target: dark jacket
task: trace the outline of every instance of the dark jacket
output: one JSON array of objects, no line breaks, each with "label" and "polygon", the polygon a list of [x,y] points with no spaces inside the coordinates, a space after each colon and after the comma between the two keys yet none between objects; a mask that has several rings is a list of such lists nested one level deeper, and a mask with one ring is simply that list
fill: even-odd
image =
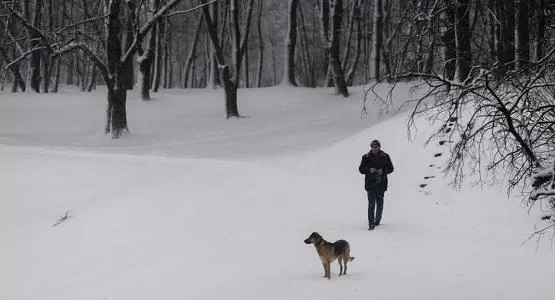
[{"label": "dark jacket", "polygon": [[[371,151],[368,153],[363,155],[361,161],[359,168],[360,173],[365,175],[365,187],[366,191],[386,191],[388,187],[388,180],[387,175],[393,172],[394,168],[390,158],[388,154],[380,150],[377,154],[373,154]],[[383,170],[383,174],[379,175],[376,173],[370,173],[370,168],[381,169]]]}]

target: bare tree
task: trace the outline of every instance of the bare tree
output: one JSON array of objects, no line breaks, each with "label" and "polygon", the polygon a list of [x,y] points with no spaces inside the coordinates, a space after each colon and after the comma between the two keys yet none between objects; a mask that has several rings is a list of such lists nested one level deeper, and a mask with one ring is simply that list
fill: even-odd
[{"label": "bare tree", "polygon": [[[361,52],[361,47],[363,39],[362,24],[362,17],[364,14],[364,7],[361,2],[363,0],[354,0],[352,6],[350,19],[349,26],[349,33],[347,45],[347,50],[344,55],[343,62],[342,66],[343,70],[347,70],[346,75],[346,80],[348,85],[352,85],[356,69],[357,69]],[[356,36],[355,57],[353,58],[349,68],[347,68],[349,59],[350,49],[350,42],[352,38],[352,34],[355,29],[356,26]]]},{"label": "bare tree", "polygon": [[198,41],[200,36],[200,32],[201,26],[203,22],[203,16],[201,12],[196,27],[192,46],[191,48],[185,64],[184,73],[183,87],[186,88],[189,86],[189,76],[193,62],[195,59],[197,55],[197,49]]},{"label": "bare tree", "polygon": [[[126,7],[122,5],[122,1],[116,0],[109,0],[106,4],[106,14],[95,18],[81,21],[56,30],[53,35],[62,38],[61,33],[69,29],[74,28],[84,23],[105,20],[105,39],[106,57],[104,58],[94,52],[86,43],[73,38],[62,42],[49,40],[49,35],[35,26],[24,15],[7,6],[13,16],[18,19],[21,23],[39,42],[35,47],[10,63],[9,65],[17,63],[29,55],[38,51],[47,51],[51,55],[60,55],[78,50],[80,50],[95,63],[105,82],[108,90],[108,100],[105,133],[111,133],[112,138],[119,138],[123,133],[128,132],[126,105],[126,92],[123,65],[132,59],[140,44],[156,22],[170,10],[178,4],[181,0],[173,0],[169,1],[140,26],[137,16],[139,11],[143,6],[137,6],[134,0],[125,0]],[[122,28],[121,17],[123,9],[128,9],[133,25],[133,43],[125,53],[122,48],[121,36]]]},{"label": "bare tree", "polygon": [[[322,0],[320,6],[321,33],[326,52],[328,56],[329,66],[328,70],[333,76],[336,93],[348,97],[349,94],[343,69],[341,64],[340,51],[340,44],[342,29],[343,1],[341,0]],[[331,16],[331,25],[330,22],[330,14]]]},{"label": "bare tree", "polygon": [[[443,17],[442,21],[444,30],[442,37],[443,41],[443,56],[444,64],[443,68],[444,72],[444,77],[450,80],[454,79],[456,70],[456,58],[457,60],[456,51],[457,47],[456,40],[455,28],[456,20],[456,15],[455,10],[451,4],[447,3],[444,10]],[[443,1],[448,2],[448,0]]]},{"label": "bare tree", "polygon": [[[152,66],[154,62],[155,49],[157,40],[156,35],[158,22],[156,22],[148,33],[146,40],[146,51],[140,43],[137,44],[137,52],[138,56],[137,58],[139,70],[139,76],[138,80],[141,97],[144,102],[150,100],[151,75]],[[152,0],[152,11],[159,10],[160,0]]]},{"label": "bare tree", "polygon": [[472,64],[472,60],[471,39],[472,39],[470,27],[470,0],[458,0],[455,10],[456,12],[456,20],[455,24],[456,28],[456,36],[457,62],[456,75],[458,80],[462,81],[466,80],[470,73],[470,69]]},{"label": "bare tree", "polygon": [[[217,60],[215,56],[215,48],[211,45],[210,58],[210,79],[212,88],[214,89],[220,86],[220,76],[218,68],[218,64]],[[218,2],[216,2],[211,5],[211,9],[210,11],[215,28],[217,33],[219,23],[218,12]],[[225,10],[225,14],[227,15],[227,10]]]},{"label": "bare tree", "polygon": [[230,7],[232,30],[233,37],[232,46],[232,63],[231,67],[226,62],[223,50],[220,45],[220,41],[217,32],[217,28],[210,16],[210,11],[206,5],[206,0],[201,0],[204,17],[212,43],[215,50],[214,52],[219,66],[221,66],[221,79],[224,85],[226,101],[226,118],[240,117],[237,105],[237,92],[241,66],[246,47],[246,41],[250,27],[254,0],[249,0],[247,7],[247,11],[243,33],[241,33],[239,19],[238,0],[231,0]]},{"label": "bare tree", "polygon": [[298,0],[289,0],[288,13],[288,27],[285,44],[286,45],[284,63],[284,73],[282,83],[283,85],[297,86],[295,78],[295,64],[294,60],[295,56],[295,50],[297,38],[297,12]]},{"label": "bare tree", "polygon": [[546,0],[539,0],[539,3],[536,14],[537,14],[538,21],[537,23],[538,29],[535,51],[536,57],[536,61],[542,58],[544,54],[544,48],[546,41],[547,9]]},{"label": "bare tree", "polygon": [[[1,59],[8,63],[12,60],[10,56],[9,51],[6,45],[8,42],[8,37],[10,37],[12,41],[17,47],[22,54],[21,46],[13,37],[11,33],[13,31],[11,18],[7,17],[5,22],[4,27],[2,38],[2,42],[0,44],[0,59]],[[8,68],[12,74],[13,78],[12,88],[12,92],[17,92],[18,88],[25,92],[26,88],[26,85],[22,75],[19,69],[19,63],[11,64]],[[1,19],[0,21],[0,25],[2,25]],[[15,52],[15,48],[13,51]]]},{"label": "bare tree", "polygon": [[520,0],[516,0],[516,5],[515,24],[515,51],[516,67],[520,68],[527,64],[530,60],[530,48],[529,41],[530,43],[529,12],[529,1]]},{"label": "bare tree", "polygon": [[345,97],[349,97],[349,94],[343,68],[342,68],[340,56],[340,45],[342,29],[343,4],[343,0],[334,0],[331,5],[332,17],[332,34],[330,44],[330,58],[335,86],[336,93],[341,95]]},{"label": "bare tree", "polygon": [[165,18],[161,18],[157,20],[155,37],[156,37],[155,43],[154,60],[153,74],[152,83],[152,88],[153,92],[158,92],[161,82],[163,71],[163,53],[164,49],[163,42],[165,38]]},{"label": "bare tree", "polygon": [[373,32],[372,53],[371,64],[373,67],[373,76],[375,80],[379,82],[381,80],[381,76],[380,72],[381,62],[383,43],[383,5],[382,0],[376,0],[374,4],[374,17]]},{"label": "bare tree", "polygon": [[256,78],[257,76],[256,84],[257,88],[261,88],[262,86],[262,77],[264,61],[264,45],[262,33],[262,13],[263,1],[265,0],[259,0],[258,2],[257,19],[257,26],[258,48],[258,54],[259,52],[258,59],[257,73]]},{"label": "bare tree", "polygon": [[[36,92],[40,94],[41,70],[40,66],[41,56],[41,51],[35,51],[40,44],[39,41],[39,37],[35,31],[28,29],[28,33],[31,37],[29,47],[32,52],[30,55],[29,74],[30,87]],[[44,4],[43,0],[34,0],[33,11],[32,25],[36,28],[40,28],[43,5]]]},{"label": "bare tree", "polygon": [[416,100],[409,124],[409,130],[414,126],[416,117],[425,116],[442,124],[429,140],[447,140],[450,147],[450,154],[445,171],[453,176],[453,185],[459,187],[468,173],[478,175],[478,182],[482,184],[493,184],[499,182],[498,174],[504,174],[504,178],[508,183],[508,192],[518,189],[525,195],[529,195],[530,205],[539,202],[544,203],[547,208],[545,219],[554,221],[549,227],[555,226],[554,186],[553,155],[553,141],[555,137],[555,105],[552,100],[555,96],[555,72],[555,46],[538,63],[531,63],[516,70],[512,68],[514,62],[476,66],[471,73],[476,75],[462,82],[448,79],[440,74],[408,73],[398,78],[401,80],[420,79],[419,84],[426,84],[429,90],[424,96]]}]

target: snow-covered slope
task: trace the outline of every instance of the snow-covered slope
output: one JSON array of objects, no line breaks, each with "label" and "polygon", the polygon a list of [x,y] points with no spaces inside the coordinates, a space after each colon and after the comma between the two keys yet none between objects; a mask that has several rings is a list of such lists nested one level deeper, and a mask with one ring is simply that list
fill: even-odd
[{"label": "snow-covered slope", "polygon": [[[293,89],[284,87],[241,91],[239,109],[248,119],[224,120],[222,91],[200,90],[163,92],[152,102],[144,103],[131,93],[128,108],[131,135],[115,142],[101,134],[105,101],[103,93],[83,94],[69,91],[59,95],[0,94],[0,282],[0,299],[264,299],[552,299],[555,253],[548,246],[522,242],[532,233],[535,220],[516,199],[507,199],[502,190],[466,186],[458,193],[448,188],[439,168],[447,151],[440,145],[422,145],[430,126],[425,126],[412,144],[407,141],[404,112],[378,120],[375,105],[369,116],[360,119],[360,92],[347,99],[333,96],[330,89]],[[383,225],[370,233],[366,228],[366,197],[357,168],[362,154],[368,150],[368,142],[376,137],[382,141],[383,149],[391,155],[395,168],[386,197]],[[349,240],[355,258],[346,277],[337,278],[338,264],[332,265],[332,280],[323,279],[323,270],[313,247],[302,242],[314,230],[331,241],[341,238]],[[396,107],[409,96],[400,90]],[[67,210],[69,218],[54,226]]]}]

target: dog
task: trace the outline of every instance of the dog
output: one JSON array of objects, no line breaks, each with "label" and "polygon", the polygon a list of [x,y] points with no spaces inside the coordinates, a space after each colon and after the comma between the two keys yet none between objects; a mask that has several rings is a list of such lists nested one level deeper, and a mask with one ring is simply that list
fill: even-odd
[{"label": "dog", "polygon": [[339,276],[346,275],[347,269],[347,263],[354,260],[355,258],[350,256],[350,244],[345,240],[338,240],[333,243],[331,243],[323,239],[323,238],[318,232],[313,232],[308,238],[304,240],[304,244],[313,244],[322,262],[324,269],[326,278],[331,279],[330,271],[330,267],[331,263],[337,259],[339,263],[340,267],[340,271]]}]

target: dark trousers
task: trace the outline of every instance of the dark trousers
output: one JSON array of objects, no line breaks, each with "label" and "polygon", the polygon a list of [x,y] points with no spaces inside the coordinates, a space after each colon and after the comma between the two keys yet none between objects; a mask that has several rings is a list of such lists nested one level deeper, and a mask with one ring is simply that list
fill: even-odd
[{"label": "dark trousers", "polygon": [[384,191],[367,191],[368,199],[368,219],[369,225],[379,224],[381,222],[383,209],[384,199]]}]

